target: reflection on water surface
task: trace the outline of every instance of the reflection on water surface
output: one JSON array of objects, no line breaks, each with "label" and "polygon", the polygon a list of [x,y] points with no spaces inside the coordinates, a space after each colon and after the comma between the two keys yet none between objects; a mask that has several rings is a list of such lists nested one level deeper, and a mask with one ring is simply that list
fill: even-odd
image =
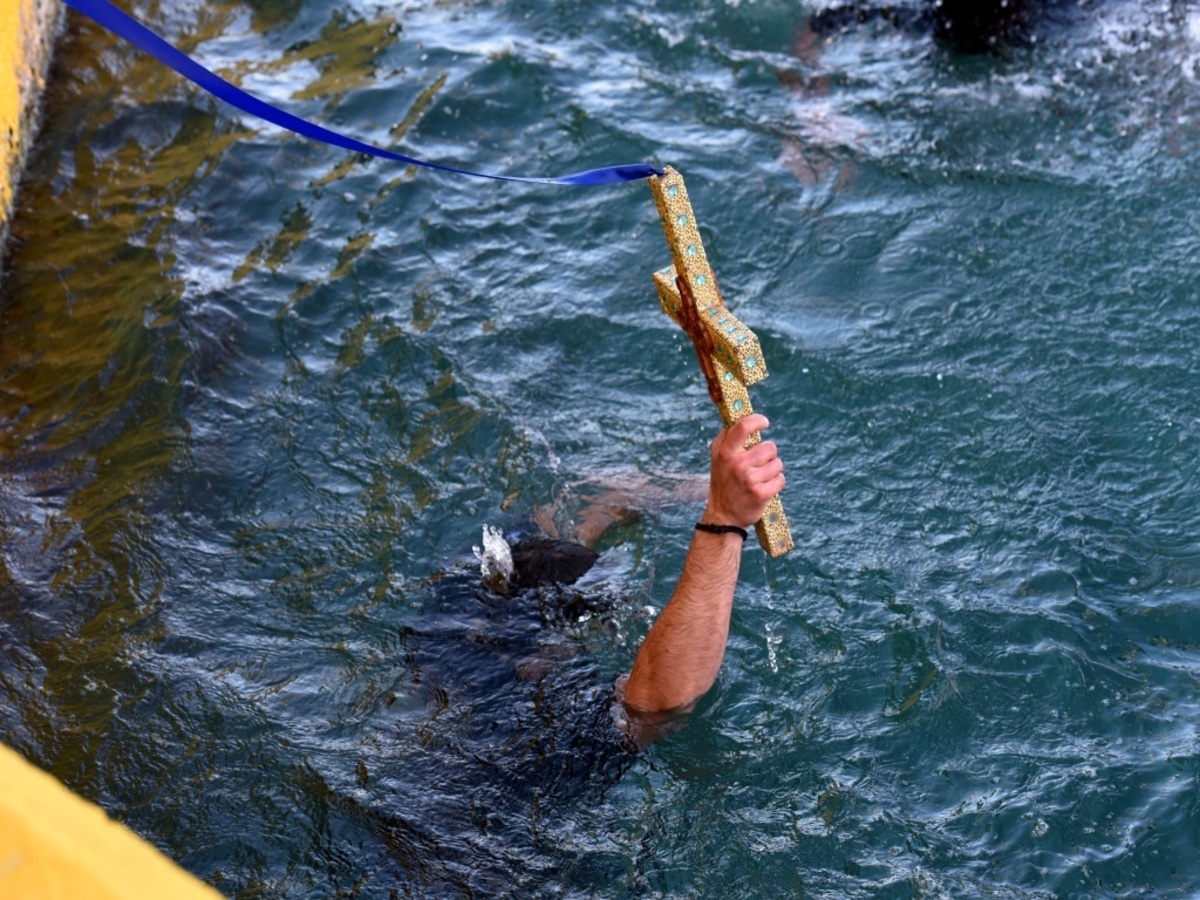
[{"label": "reflection on water surface", "polygon": [[[240,117],[76,17],[62,45],[42,142],[28,170],[0,294],[0,563],[0,736],[231,896],[533,893],[552,895],[1101,896],[1195,893],[1198,452],[1195,276],[1197,14],[1186,4],[1085,3],[1069,22],[1045,26],[1035,47],[992,57],[954,57],[925,35],[863,28],[795,55],[808,8],[777,2],[632,5],[284,2],[133,4],[131,9],[179,45],[256,94],[381,145],[485,170],[539,175],[646,158],[684,172],[727,298],[761,337],[773,377],[755,389],[791,469],[785,498],[798,549],[778,563],[748,555],[723,676],[685,730],[608,772],[561,743],[575,732],[545,721],[565,704],[593,716],[670,587],[696,512],[671,504],[617,534],[597,586],[612,612],[568,627],[514,617],[490,631],[466,576],[458,566],[486,523],[519,528],[543,504],[600,470],[633,468],[652,480],[702,470],[714,418],[687,346],[657,308],[649,276],[667,256],[644,186],[577,191],[475,183],[354,158]],[[552,646],[549,681],[525,678],[485,641]],[[570,776],[529,775],[531,759],[561,762]],[[494,757],[479,753],[493,725],[505,738]]]}]

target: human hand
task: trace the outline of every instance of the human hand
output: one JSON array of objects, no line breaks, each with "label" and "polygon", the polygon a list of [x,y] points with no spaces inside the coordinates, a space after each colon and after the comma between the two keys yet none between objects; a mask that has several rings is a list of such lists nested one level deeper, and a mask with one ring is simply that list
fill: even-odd
[{"label": "human hand", "polygon": [[748,448],[744,444],[754,432],[766,429],[770,423],[761,414],[751,414],[722,431],[712,443],[708,502],[703,521],[714,524],[725,524],[749,527],[762,518],[767,504],[784,486],[783,465],[774,442],[764,441]]}]

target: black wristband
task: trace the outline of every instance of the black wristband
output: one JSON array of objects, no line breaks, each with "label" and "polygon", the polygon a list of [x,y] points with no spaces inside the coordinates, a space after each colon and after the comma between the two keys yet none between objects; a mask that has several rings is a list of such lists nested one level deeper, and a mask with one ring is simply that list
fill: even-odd
[{"label": "black wristband", "polygon": [[696,530],[714,534],[737,533],[742,539],[744,543],[748,537],[748,531],[741,527],[733,525],[725,525],[705,523],[702,522],[695,525]]}]

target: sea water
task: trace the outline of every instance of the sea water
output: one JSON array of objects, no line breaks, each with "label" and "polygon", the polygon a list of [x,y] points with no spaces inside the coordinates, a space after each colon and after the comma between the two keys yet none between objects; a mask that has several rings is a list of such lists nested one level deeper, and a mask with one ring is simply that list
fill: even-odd
[{"label": "sea water", "polygon": [[[1061,4],[1029,48],[971,58],[878,23],[815,43],[803,34],[808,5],[762,0],[649,3],[135,0],[128,8],[207,66],[287,110],[405,153],[488,171],[539,176],[648,160],[683,172],[726,301],[760,337],[771,377],[751,390],[786,461],[794,552],[775,561],[748,547],[721,677],[682,730],[629,758],[596,750],[612,687],[671,588],[699,509],[672,486],[704,469],[716,419],[687,340],[659,310],[650,276],[669,259],[647,187],[551,188],[481,182],[370,160],[305,141],[219,104],[74,14],[59,51],[40,141],[26,172],[0,293],[0,737],[231,897],[547,896],[1068,897],[1191,896],[1200,890],[1197,722],[1200,717],[1200,310],[1197,299],[1200,12],[1185,2]],[[485,603],[470,550],[485,525],[517,532],[550,505],[566,530],[593,495],[629,484],[642,514],[613,533],[585,591],[598,604],[526,611]]]}]

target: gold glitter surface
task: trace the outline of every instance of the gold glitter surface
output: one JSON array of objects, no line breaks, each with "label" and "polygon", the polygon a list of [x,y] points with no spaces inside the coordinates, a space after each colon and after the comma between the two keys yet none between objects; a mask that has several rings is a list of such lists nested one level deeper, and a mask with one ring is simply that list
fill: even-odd
[{"label": "gold glitter surface", "polygon": [[[721,395],[718,407],[725,428],[754,411],[747,386],[765,378],[768,372],[757,337],[724,306],[703,246],[696,221],[682,177],[668,166],[663,175],[648,179],[674,263],[654,273],[655,285],[663,311],[682,327],[681,309],[682,299],[675,279],[682,277],[694,296],[700,320],[712,337],[713,365]],[[762,519],[754,525],[760,544],[772,557],[781,556],[794,546],[780,497],[771,498]],[[747,447],[759,443],[762,436],[756,431],[747,441]]]},{"label": "gold glitter surface", "polygon": [[[697,304],[701,311],[701,317],[708,325],[716,347],[716,358],[735,371],[737,378],[746,385],[754,384],[768,376],[768,372],[757,336],[724,306],[716,305],[701,307],[697,297]],[[674,265],[667,269],[658,271],[653,276],[663,311],[682,327],[680,311],[682,299],[675,281],[678,273]]]}]

